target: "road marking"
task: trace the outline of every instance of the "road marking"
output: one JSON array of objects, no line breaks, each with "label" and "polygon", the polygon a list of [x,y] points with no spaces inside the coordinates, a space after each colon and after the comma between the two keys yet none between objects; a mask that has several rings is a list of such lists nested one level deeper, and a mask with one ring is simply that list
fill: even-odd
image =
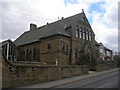
[{"label": "road marking", "polygon": [[101,88],[110,84],[112,83],[108,83],[99,87],[97,88]]}]

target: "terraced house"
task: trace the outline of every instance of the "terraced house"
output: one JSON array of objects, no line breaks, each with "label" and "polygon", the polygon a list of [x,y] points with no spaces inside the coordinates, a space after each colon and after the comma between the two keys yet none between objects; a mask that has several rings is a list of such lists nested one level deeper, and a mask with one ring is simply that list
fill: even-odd
[{"label": "terraced house", "polygon": [[[81,65],[89,63],[91,63],[95,64],[96,53],[95,48],[96,41],[95,40],[95,35],[85,14],[83,9],[82,13],[66,18],[63,18],[63,17],[59,20],[55,22],[51,23],[47,23],[46,25],[39,27],[37,27],[37,25],[31,23],[30,26],[30,30],[25,32],[13,42],[19,47],[19,54],[18,61],[23,61],[40,62],[41,64],[56,65],[54,64],[61,65],[75,65],[79,64]],[[87,54],[87,58],[86,56]]]}]

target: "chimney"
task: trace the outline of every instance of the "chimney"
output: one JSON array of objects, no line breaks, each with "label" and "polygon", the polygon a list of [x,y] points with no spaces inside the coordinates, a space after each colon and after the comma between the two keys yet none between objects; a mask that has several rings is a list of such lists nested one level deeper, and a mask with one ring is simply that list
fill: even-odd
[{"label": "chimney", "polygon": [[63,19],[64,19],[64,17],[60,18]]},{"label": "chimney", "polygon": [[59,16],[58,19],[59,21]]},{"label": "chimney", "polygon": [[48,21],[47,24],[48,25],[49,25]]},{"label": "chimney", "polygon": [[32,23],[30,25],[30,31],[32,31],[36,29],[37,27],[37,25]]}]

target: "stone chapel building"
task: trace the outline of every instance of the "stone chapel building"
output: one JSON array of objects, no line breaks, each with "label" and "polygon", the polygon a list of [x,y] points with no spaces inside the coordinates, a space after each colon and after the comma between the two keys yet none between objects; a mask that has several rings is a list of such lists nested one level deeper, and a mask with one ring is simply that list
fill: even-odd
[{"label": "stone chapel building", "polygon": [[83,10],[82,13],[76,14],[78,15],[71,16],[67,18],[63,18],[55,22],[51,23],[47,23],[46,25],[40,27],[36,27],[38,26],[34,24],[30,24],[30,30],[25,32],[19,37],[14,41],[14,44],[19,47],[18,54],[18,61],[25,61],[34,62],[38,62],[42,64],[53,65],[57,64],[58,65],[83,65],[88,63],[95,64],[96,55],[96,51],[97,52],[95,48],[96,46],[95,35],[87,18]]}]

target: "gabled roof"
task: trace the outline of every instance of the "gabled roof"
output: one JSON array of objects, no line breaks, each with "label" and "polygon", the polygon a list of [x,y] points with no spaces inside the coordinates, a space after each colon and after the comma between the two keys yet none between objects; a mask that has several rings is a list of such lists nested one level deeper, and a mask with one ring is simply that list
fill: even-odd
[{"label": "gabled roof", "polygon": [[101,46],[106,50],[111,51],[112,51],[112,50],[103,45],[102,41],[101,43],[98,43],[96,40],[96,45],[100,47]]},{"label": "gabled roof", "polygon": [[7,43],[10,43],[17,48],[17,46],[13,43],[15,42],[13,42],[9,39],[1,42],[0,41],[0,46],[1,46]]},{"label": "gabled roof", "polygon": [[[83,11],[82,13],[80,13],[76,15],[66,18],[62,19],[52,23],[45,25],[41,27],[39,27],[35,30],[31,30],[23,33],[20,37],[19,37],[13,42],[17,45],[22,45],[34,42],[39,41],[40,38],[43,38],[56,35],[63,35],[69,37],[70,37],[72,36],[68,33],[67,32],[64,28],[66,27],[64,26],[68,27],[74,24],[84,17],[85,17],[85,15]],[[87,19],[86,25],[87,25],[88,27],[89,23]]]}]

